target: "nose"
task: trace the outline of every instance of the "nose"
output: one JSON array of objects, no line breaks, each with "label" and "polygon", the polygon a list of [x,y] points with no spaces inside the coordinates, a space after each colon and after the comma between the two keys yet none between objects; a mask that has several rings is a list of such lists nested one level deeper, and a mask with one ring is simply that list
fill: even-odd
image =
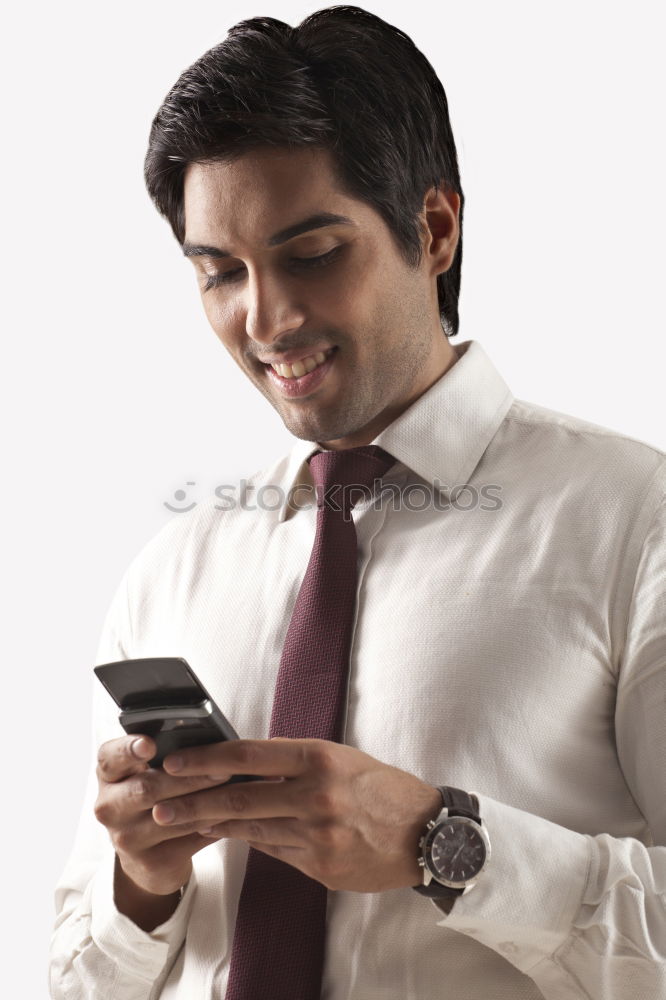
[{"label": "nose", "polygon": [[246,318],[245,322],[247,336],[259,343],[271,344],[284,333],[298,329],[305,323],[306,315],[303,303],[298,300],[295,289],[286,277],[264,272],[250,271],[246,285]]}]

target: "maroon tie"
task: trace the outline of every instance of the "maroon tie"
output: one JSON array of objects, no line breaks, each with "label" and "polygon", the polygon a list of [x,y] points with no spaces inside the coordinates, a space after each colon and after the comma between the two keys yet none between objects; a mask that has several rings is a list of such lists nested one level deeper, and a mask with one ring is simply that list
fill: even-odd
[{"label": "maroon tie", "polygon": [[[357,571],[357,538],[350,510],[362,497],[370,498],[372,484],[394,464],[395,459],[376,445],[316,453],[308,460],[318,496],[317,526],[313,548],[288,627],[276,684],[269,736],[322,739],[340,741],[356,595]],[[320,1000],[325,942],[327,888],[290,865],[250,847],[235,928],[226,1000]]]}]

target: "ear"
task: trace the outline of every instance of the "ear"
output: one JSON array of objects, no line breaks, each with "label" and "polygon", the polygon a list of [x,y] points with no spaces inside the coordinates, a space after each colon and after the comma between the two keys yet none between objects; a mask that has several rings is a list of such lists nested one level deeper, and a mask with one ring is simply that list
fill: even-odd
[{"label": "ear", "polygon": [[437,188],[433,187],[426,193],[421,218],[425,226],[424,258],[431,274],[435,276],[446,271],[451,267],[459,240],[459,223],[460,195],[455,191],[440,184]]}]

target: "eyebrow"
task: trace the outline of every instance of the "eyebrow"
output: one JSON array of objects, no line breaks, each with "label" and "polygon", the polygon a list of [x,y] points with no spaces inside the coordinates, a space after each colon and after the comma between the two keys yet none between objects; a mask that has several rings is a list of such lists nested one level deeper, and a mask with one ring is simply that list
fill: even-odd
[{"label": "eyebrow", "polygon": [[[322,211],[278,231],[268,238],[265,245],[272,247],[282,244],[306,232],[334,225],[356,225],[350,217]],[[221,258],[232,256],[230,251],[209,245],[193,244],[186,241],[183,244],[183,253],[185,257],[207,256],[215,258]]]}]

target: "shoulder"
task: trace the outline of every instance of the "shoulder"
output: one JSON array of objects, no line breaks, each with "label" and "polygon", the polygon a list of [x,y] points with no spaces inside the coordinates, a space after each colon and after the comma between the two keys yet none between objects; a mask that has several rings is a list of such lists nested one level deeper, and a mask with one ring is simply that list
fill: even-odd
[{"label": "shoulder", "polygon": [[594,552],[615,552],[618,560],[622,549],[635,554],[666,496],[666,451],[653,444],[576,416],[515,398],[483,458],[482,474],[501,485],[507,509],[515,509],[522,518],[536,519],[568,538],[571,544],[585,544],[586,557],[593,558]]},{"label": "shoulder", "polygon": [[278,509],[275,498],[285,494],[293,461],[290,452],[270,464],[232,483],[216,487],[215,492],[190,509],[173,515],[165,523],[141,548],[130,563],[127,572],[130,585],[141,583],[143,587],[153,584],[157,587],[166,578],[174,579],[175,575],[190,575],[202,567],[204,561],[232,554],[237,559],[243,543],[277,517]]},{"label": "shoulder", "polygon": [[639,488],[641,483],[647,483],[660,476],[662,485],[666,485],[666,451],[656,445],[567,413],[551,409],[529,401],[515,399],[507,413],[502,430],[505,444],[516,452],[541,458],[539,465],[570,480],[575,477],[584,482],[597,475],[610,476],[619,487],[632,484]]}]

